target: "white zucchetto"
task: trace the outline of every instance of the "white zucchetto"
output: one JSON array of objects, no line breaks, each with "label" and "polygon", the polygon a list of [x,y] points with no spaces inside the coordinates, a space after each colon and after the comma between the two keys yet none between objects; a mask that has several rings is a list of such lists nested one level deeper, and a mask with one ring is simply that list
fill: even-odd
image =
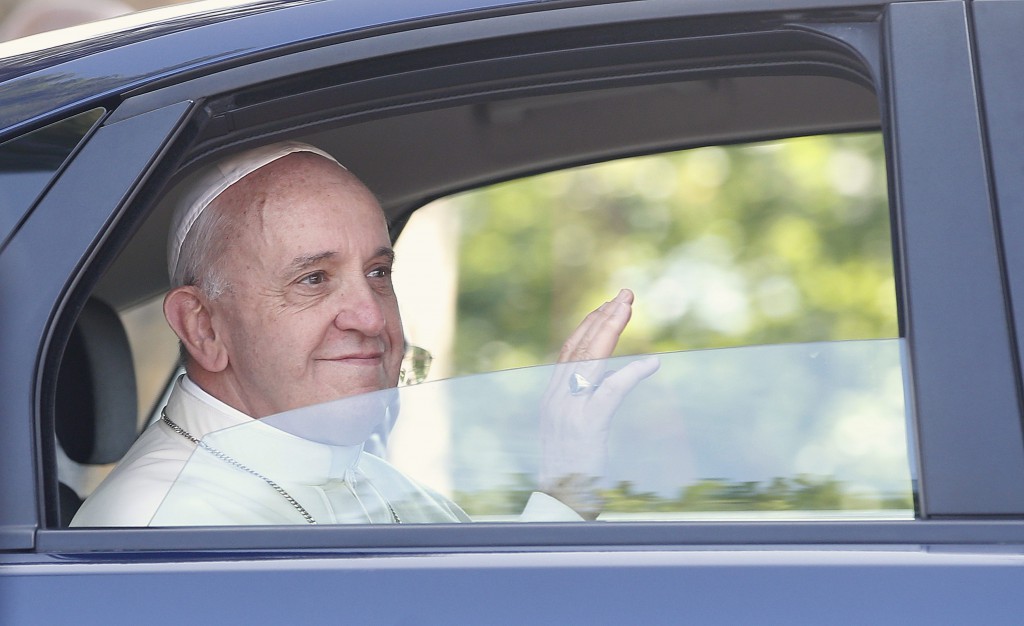
[{"label": "white zucchetto", "polygon": [[287,155],[297,152],[310,152],[326,158],[344,168],[340,163],[329,154],[311,145],[294,141],[286,141],[267,145],[234,154],[206,167],[193,177],[188,186],[176,200],[169,230],[167,256],[169,276],[173,278],[184,242],[195,223],[204,210],[224,191],[247,175]]}]

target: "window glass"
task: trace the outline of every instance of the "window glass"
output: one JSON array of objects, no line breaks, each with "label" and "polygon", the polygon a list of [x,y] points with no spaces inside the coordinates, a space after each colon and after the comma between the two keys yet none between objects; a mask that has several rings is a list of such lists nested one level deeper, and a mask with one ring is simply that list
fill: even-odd
[{"label": "window glass", "polygon": [[103,114],[103,109],[94,109],[0,144],[0,242],[5,240],[30,208],[72,151]]},{"label": "window glass", "polygon": [[[729,519],[909,518],[914,513],[906,443],[901,340],[893,339],[749,347],[669,353],[643,359],[629,357],[512,370],[403,387],[296,410],[207,434],[152,519],[155,525],[394,523],[485,521],[566,521],[573,513],[534,494],[543,487],[577,509],[595,511],[606,521]],[[578,412],[590,421],[610,418],[607,457],[589,458],[600,445],[560,446],[540,436],[553,422]],[[605,388],[583,395],[570,392],[571,378],[580,371],[595,381],[608,372],[622,373],[654,358],[659,368],[627,393]],[[392,466],[359,451],[390,459]],[[582,469],[585,474],[575,475],[562,468]]]}]

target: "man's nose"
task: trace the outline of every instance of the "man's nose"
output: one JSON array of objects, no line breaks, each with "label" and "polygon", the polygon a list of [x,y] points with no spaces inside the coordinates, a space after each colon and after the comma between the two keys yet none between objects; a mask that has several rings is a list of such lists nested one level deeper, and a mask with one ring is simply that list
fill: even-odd
[{"label": "man's nose", "polygon": [[381,294],[377,293],[364,279],[350,281],[340,293],[338,309],[334,323],[340,330],[356,330],[367,336],[375,337],[383,333],[386,323],[386,318]]}]

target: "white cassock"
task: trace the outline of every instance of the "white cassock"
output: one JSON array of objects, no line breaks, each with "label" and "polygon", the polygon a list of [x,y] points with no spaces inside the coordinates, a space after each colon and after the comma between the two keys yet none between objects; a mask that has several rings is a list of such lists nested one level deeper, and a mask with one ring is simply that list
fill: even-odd
[{"label": "white cassock", "polygon": [[[199,446],[162,420],[151,425],[74,516],[72,527],[292,524],[423,523],[451,523],[471,520],[453,501],[413,481],[385,461],[364,451],[363,445],[329,445],[298,437],[253,419],[214,398],[184,376],[176,382],[164,411],[177,428],[203,443]],[[548,495],[534,492],[519,520],[524,521],[581,521],[573,510]]]}]

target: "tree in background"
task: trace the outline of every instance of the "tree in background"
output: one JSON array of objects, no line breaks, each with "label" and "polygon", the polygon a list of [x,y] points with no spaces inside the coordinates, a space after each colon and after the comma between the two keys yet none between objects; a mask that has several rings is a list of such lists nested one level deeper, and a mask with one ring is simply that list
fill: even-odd
[{"label": "tree in background", "polygon": [[635,315],[618,352],[639,353],[754,344],[895,337],[898,330],[883,147],[877,134],[808,137],[741,146],[711,147],[588,166],[503,184],[457,197],[452,205],[460,214],[461,234],[454,373],[459,374],[550,362],[564,338],[587,312],[625,286],[637,292]]}]

